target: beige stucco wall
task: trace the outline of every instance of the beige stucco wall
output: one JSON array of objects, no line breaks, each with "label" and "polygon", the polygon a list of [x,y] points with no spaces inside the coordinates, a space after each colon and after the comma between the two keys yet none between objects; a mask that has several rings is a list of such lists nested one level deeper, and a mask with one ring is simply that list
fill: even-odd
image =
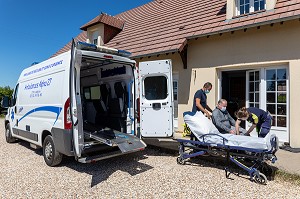
[{"label": "beige stucco wall", "polygon": [[[292,147],[300,147],[300,123],[298,118],[298,114],[300,97],[299,91],[300,81],[300,41],[299,37],[300,29],[300,23],[298,19],[294,21],[281,24],[274,24],[274,27],[266,26],[259,29],[253,28],[246,31],[236,31],[234,34],[226,33],[221,36],[217,35],[206,38],[201,38],[197,40],[193,40],[189,42],[188,57],[188,68],[197,71],[197,78],[196,83],[191,82],[190,85],[185,85],[186,88],[190,88],[189,105],[190,107],[195,88],[193,84],[200,85],[206,81],[210,81],[215,84],[213,91],[208,97],[208,103],[212,108],[216,103],[218,94],[217,75],[218,70],[223,69],[239,69],[274,66],[289,66],[290,80],[290,124],[289,128],[290,132],[290,143]],[[179,97],[181,95],[180,90]]]},{"label": "beige stucco wall", "polygon": [[[300,126],[299,117],[299,113],[300,107],[299,109],[300,95],[299,91],[300,89],[300,60],[294,60],[289,62],[290,78],[290,142],[291,146],[298,147],[299,149],[300,145],[300,130],[299,132]],[[299,49],[298,52],[300,52]]]},{"label": "beige stucco wall", "polygon": [[221,70],[253,69],[261,67],[288,66],[290,75],[289,79],[290,87],[289,99],[290,107],[289,115],[290,121],[289,125],[290,137],[290,143],[292,147],[300,147],[300,123],[298,118],[298,114],[300,97],[299,91],[300,85],[300,41],[299,37],[300,29],[300,22],[297,20],[292,22],[286,22],[283,24],[274,24],[274,27],[266,26],[259,29],[254,28],[248,29],[245,33],[243,30],[234,32],[234,34],[228,33],[202,38],[190,40],[188,43],[188,68],[184,69],[179,53],[171,53],[167,55],[153,56],[149,58],[137,59],[136,62],[166,59],[171,59],[173,64],[173,72],[178,72],[179,76],[178,95],[178,107],[179,111],[178,116],[178,126],[180,131],[182,131],[183,118],[182,113],[186,111],[190,111],[192,107],[194,93],[203,86],[205,82],[209,81],[213,84],[213,88],[211,92],[208,96],[208,105],[213,109],[218,99],[218,71]]}]

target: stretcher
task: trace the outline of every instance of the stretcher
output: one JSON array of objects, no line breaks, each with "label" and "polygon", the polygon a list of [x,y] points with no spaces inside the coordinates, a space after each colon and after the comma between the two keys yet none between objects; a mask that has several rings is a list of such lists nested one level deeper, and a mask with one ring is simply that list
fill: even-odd
[{"label": "stretcher", "polygon": [[264,138],[247,136],[228,134],[220,134],[211,121],[200,112],[195,113],[189,112],[184,112],[184,120],[191,132],[191,140],[183,139],[176,139],[180,143],[179,148],[179,155],[177,159],[177,164],[183,164],[191,158],[198,156],[218,156],[226,158],[227,165],[225,169],[226,178],[229,178],[229,176],[232,172],[229,166],[231,162],[246,171],[249,175],[251,180],[261,184],[267,184],[267,176],[259,170],[269,170],[267,162],[275,163],[277,159],[275,154],[278,149],[278,139],[275,134],[270,133]]}]

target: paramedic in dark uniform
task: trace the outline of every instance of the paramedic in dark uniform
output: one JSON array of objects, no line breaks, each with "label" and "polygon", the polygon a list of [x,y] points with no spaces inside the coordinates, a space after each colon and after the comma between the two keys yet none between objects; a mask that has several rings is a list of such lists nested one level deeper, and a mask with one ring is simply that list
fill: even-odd
[{"label": "paramedic in dark uniform", "polygon": [[197,91],[194,96],[193,101],[193,105],[192,112],[197,113],[195,112],[200,111],[210,119],[211,118],[211,114],[212,110],[211,109],[207,104],[207,95],[211,90],[212,88],[212,84],[210,82],[206,82],[203,87],[203,88]]},{"label": "paramedic in dark uniform", "polygon": [[246,120],[251,123],[252,123],[252,125],[247,132],[246,136],[247,135],[251,135],[250,134],[256,126],[256,131],[258,132],[258,136],[261,137],[265,137],[269,132],[271,128],[272,122],[272,116],[267,112],[263,110],[258,108],[252,107],[247,108],[243,107],[237,111],[236,115],[238,119],[237,118],[235,126],[236,128],[237,133],[238,132],[240,124],[242,120],[246,121]]},{"label": "paramedic in dark uniform", "polygon": [[236,133],[236,130],[235,125],[236,121],[234,120],[226,109],[227,105],[227,101],[224,99],[220,99],[215,109],[213,110],[212,115],[212,121],[220,133],[225,134],[229,133],[230,134],[234,134],[238,135],[240,134],[245,135],[247,131],[244,129],[240,127],[238,133]]}]

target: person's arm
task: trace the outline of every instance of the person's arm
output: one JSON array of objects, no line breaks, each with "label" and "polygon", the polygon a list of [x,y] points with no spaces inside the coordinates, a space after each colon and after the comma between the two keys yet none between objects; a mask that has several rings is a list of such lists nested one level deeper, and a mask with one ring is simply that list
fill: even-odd
[{"label": "person's arm", "polygon": [[235,123],[235,130],[237,134],[238,136],[240,131],[239,130],[241,121],[238,119],[237,119]]},{"label": "person's arm", "polygon": [[208,118],[210,119],[211,117],[208,111],[202,106],[200,102],[201,102],[200,98],[196,98],[196,105],[198,109],[199,109],[204,113],[206,113]]},{"label": "person's arm", "polygon": [[212,113],[213,112],[211,108],[207,105],[206,104],[206,109]]},{"label": "person's arm", "polygon": [[237,122],[232,118],[230,114],[228,112],[228,117],[231,125],[234,126],[235,126],[235,122]]},{"label": "person's arm", "polygon": [[254,129],[255,127],[256,129],[256,124],[252,124],[252,125],[248,130],[246,134],[249,135],[250,135],[250,134]]},{"label": "person's arm", "polygon": [[221,130],[228,132],[226,133],[231,133],[231,134],[235,132],[233,131],[231,131],[231,129],[224,125],[223,121],[222,123],[222,115],[218,113],[220,112],[217,110],[216,112],[216,110],[212,112],[212,120],[214,124],[218,129],[223,129]]}]

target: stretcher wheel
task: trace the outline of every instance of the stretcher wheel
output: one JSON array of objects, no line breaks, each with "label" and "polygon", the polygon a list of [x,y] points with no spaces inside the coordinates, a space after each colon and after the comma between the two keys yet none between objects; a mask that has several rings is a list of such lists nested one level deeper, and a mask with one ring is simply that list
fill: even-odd
[{"label": "stretcher wheel", "polygon": [[257,183],[265,185],[267,184],[267,178],[263,173],[257,172],[254,176],[254,181]]},{"label": "stretcher wheel", "polygon": [[177,163],[181,165],[184,165],[185,164],[185,160],[182,158],[181,157],[177,157]]}]

